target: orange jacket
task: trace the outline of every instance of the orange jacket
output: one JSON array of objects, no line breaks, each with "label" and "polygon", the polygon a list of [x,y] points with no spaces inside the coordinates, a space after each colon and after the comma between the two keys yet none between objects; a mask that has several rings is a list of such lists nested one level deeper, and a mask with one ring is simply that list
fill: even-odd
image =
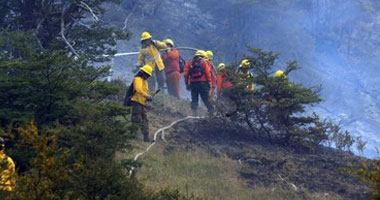
[{"label": "orange jacket", "polygon": [[192,78],[190,72],[190,71],[192,68],[193,59],[189,60],[186,65],[184,71],[184,75],[185,83],[188,84],[194,82],[207,82],[210,84],[212,84],[212,74],[211,70],[212,70],[210,65],[209,62],[208,62],[203,59],[201,59],[201,62],[204,68],[204,72],[202,76],[198,78]]},{"label": "orange jacket", "polygon": [[169,51],[163,53],[162,55],[162,59],[164,63],[165,67],[165,73],[168,74],[175,71],[180,71],[179,62],[179,53],[177,49]]},{"label": "orange jacket", "polygon": [[212,84],[213,88],[216,88],[217,86],[217,76],[215,68],[210,60],[209,62],[208,60],[208,64],[209,63],[211,67],[212,77]]},{"label": "orange jacket", "polygon": [[222,72],[219,72],[217,78],[217,96],[220,96],[222,93],[223,89],[231,88],[233,85],[231,81],[227,79],[226,74]]},{"label": "orange jacket", "polygon": [[160,52],[157,48],[161,49],[167,48],[167,45],[164,43],[160,41],[154,41],[155,45],[153,44],[148,45],[147,47],[143,48],[139,51],[138,61],[137,65],[141,66],[142,65],[148,64],[153,67],[153,70],[155,70],[156,66],[158,67],[159,71],[165,70],[164,69],[165,67],[161,58]]}]

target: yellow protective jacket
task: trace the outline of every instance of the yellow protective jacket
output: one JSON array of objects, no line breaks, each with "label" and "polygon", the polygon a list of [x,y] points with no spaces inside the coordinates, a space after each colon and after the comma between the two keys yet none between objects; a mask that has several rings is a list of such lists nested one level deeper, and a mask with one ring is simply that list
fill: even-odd
[{"label": "yellow protective jacket", "polygon": [[141,49],[139,52],[138,61],[137,65],[140,66],[147,64],[148,64],[153,67],[153,72],[157,66],[159,70],[160,71],[164,70],[165,67],[161,58],[160,52],[159,49],[163,49],[167,48],[167,45],[164,43],[160,41],[152,41],[155,43],[150,45],[146,47]]},{"label": "yellow protective jacket", "polygon": [[[248,79],[253,78],[253,74],[249,71],[247,73],[243,73],[243,71],[239,68],[237,72],[239,74],[243,75],[245,76],[241,79],[244,81]],[[246,89],[247,91],[251,91],[255,90],[255,85],[256,84],[252,83],[248,85],[247,85]]]},{"label": "yellow protective jacket", "polygon": [[0,190],[10,192],[14,190],[16,179],[15,165],[12,159],[5,154],[4,151],[0,151],[0,172],[1,170],[0,177]]},{"label": "yellow protective jacket", "polygon": [[133,84],[134,88],[134,92],[135,92],[131,99],[131,101],[133,101],[141,104],[144,105],[146,104],[147,98],[149,95],[149,91],[148,84],[147,80],[145,80],[141,77],[136,76],[134,79]]}]

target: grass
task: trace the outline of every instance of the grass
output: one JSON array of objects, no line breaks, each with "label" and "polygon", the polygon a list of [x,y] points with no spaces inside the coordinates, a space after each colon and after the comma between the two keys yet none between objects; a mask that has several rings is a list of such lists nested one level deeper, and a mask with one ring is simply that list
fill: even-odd
[{"label": "grass", "polygon": [[142,159],[143,165],[138,171],[137,177],[144,183],[153,190],[157,190],[168,187],[172,188],[176,188],[185,193],[192,193],[197,196],[206,196],[212,199],[232,199],[232,195],[237,192],[240,193],[243,198],[238,199],[247,199],[248,195],[248,190],[242,190],[244,183],[236,177],[238,177],[237,170],[240,167],[235,163],[227,158],[219,158],[213,157],[201,151],[179,151],[175,150],[167,153],[162,147],[155,147],[154,151],[149,153]]},{"label": "grass", "polygon": [[[305,196],[293,191],[276,188],[267,188],[261,187],[255,188],[249,187],[245,181],[240,178],[239,170],[244,166],[226,157],[215,157],[202,150],[188,151],[177,149],[168,150],[162,144],[158,144],[152,151],[142,157],[141,162],[143,163],[142,167],[138,169],[137,174],[138,179],[149,188],[155,191],[165,188],[173,188],[177,189],[185,194],[193,194],[199,197],[205,197],[211,200],[225,200],[229,199],[250,200],[254,199],[261,200],[290,200],[305,199]],[[317,199],[308,194],[308,199]]]},{"label": "grass", "polygon": [[[298,192],[280,187],[256,187],[252,185],[248,185],[247,180],[241,177],[241,172],[248,167],[244,164],[240,164],[226,156],[216,156],[208,152],[202,148],[196,148],[196,150],[187,150],[159,141],[148,153],[142,156],[139,160],[142,164],[141,168],[136,169],[137,177],[146,187],[153,191],[159,191],[166,188],[173,189],[177,189],[182,193],[189,196],[193,195],[199,197],[204,197],[211,200],[227,200],[231,199],[246,200],[299,200],[303,199],[318,200],[342,200],[339,196],[321,193],[312,193],[303,190]],[[117,152],[116,159],[132,158],[138,153],[144,150],[149,144],[137,140],[133,143],[134,149],[129,152]]]},{"label": "grass", "polygon": [[[299,200],[303,199],[318,200],[341,200],[342,198],[337,195],[324,193],[312,193],[302,188],[302,184],[297,192],[280,184],[276,184],[272,187],[267,184],[261,184],[253,178],[248,179],[241,174],[248,170],[258,176],[270,176],[271,174],[263,174],[263,170],[259,170],[257,166],[252,167],[245,164],[240,164],[222,153],[217,156],[213,153],[208,152],[207,148],[200,146],[195,143],[190,146],[192,150],[188,150],[187,146],[180,143],[181,148],[171,145],[169,140],[169,144],[160,141],[146,154],[139,158],[139,162],[142,163],[142,167],[136,169],[137,178],[150,189],[154,191],[158,191],[166,188],[173,189],[177,189],[182,193],[189,196],[192,194],[198,197],[204,197],[211,200],[225,200],[229,199],[248,200]],[[154,102],[149,104],[149,113],[151,137],[154,132],[158,129],[169,124],[176,119],[192,114],[188,101],[180,101],[174,98],[160,94],[155,97]],[[267,156],[275,158],[279,157],[283,158],[287,153],[278,155],[278,151],[265,149],[259,150],[260,146],[250,146],[247,158],[251,158],[250,153],[255,159],[266,160]],[[142,142],[141,134],[137,134],[137,138],[133,142],[134,149],[129,152],[118,152],[116,156],[117,160],[127,158],[131,159],[139,152],[143,151],[149,144]],[[165,133],[172,135],[188,134],[186,129],[178,129],[174,128]],[[295,166],[285,170],[294,173],[298,173],[299,169]],[[200,109],[203,115],[205,111],[202,105]],[[184,136],[185,140],[181,140],[187,144],[188,140]],[[289,165],[294,162],[288,162]],[[272,161],[276,163],[276,159]]]}]

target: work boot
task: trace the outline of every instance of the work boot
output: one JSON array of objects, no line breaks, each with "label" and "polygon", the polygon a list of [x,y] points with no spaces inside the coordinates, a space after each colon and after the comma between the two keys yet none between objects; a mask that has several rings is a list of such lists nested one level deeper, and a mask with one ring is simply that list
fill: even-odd
[{"label": "work boot", "polygon": [[149,135],[144,135],[143,137],[143,141],[146,142],[151,142],[150,137],[149,139]]}]

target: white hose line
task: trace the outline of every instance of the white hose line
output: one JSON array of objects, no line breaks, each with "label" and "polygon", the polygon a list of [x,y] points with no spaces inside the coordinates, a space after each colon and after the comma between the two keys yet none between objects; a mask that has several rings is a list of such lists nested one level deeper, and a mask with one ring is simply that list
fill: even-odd
[{"label": "white hose line", "polygon": [[[170,128],[174,126],[176,124],[183,121],[190,119],[203,119],[206,117],[201,117],[187,116],[187,117],[177,120],[173,122],[169,125],[161,128],[156,131],[153,138],[153,141],[144,151],[137,154],[136,155],[134,158],[134,161],[137,161],[138,158],[146,153],[156,144],[157,140],[157,136],[160,132],[161,134],[161,138],[165,141],[167,141],[163,138],[165,138],[165,130]],[[129,175],[132,175],[133,171],[135,168],[133,166],[129,172]]]},{"label": "white hose line", "polygon": [[[124,53],[118,53],[114,54],[113,57],[128,56],[133,55],[137,55],[140,53],[138,52],[126,52]],[[197,51],[198,49],[190,47],[178,47],[174,48],[171,49],[183,50],[186,50]],[[102,55],[105,57],[109,57],[113,55]],[[168,50],[168,48],[166,49],[162,49],[159,51],[163,51]]]}]

